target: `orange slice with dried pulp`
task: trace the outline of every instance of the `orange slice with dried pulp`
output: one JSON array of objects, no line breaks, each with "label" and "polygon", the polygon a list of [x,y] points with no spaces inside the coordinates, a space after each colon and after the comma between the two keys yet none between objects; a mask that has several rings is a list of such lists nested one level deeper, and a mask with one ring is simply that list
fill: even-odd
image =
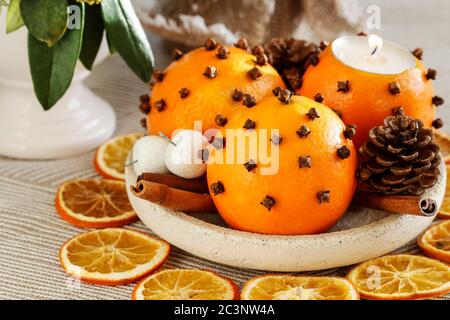
[{"label": "orange slice with dried pulp", "polygon": [[72,224],[79,227],[99,228],[116,227],[131,223],[138,219],[132,208],[127,196],[125,182],[116,180],[108,180],[92,179],[90,180],[77,180],[66,182],[59,188],[56,195],[55,204],[57,211],[63,219]]},{"label": "orange slice with dried pulp", "polygon": [[344,278],[332,277],[314,277],[283,275],[266,275],[268,276],[257,277],[252,279],[246,283],[242,291],[241,296],[241,300],[359,300],[359,295],[354,287],[349,281]]},{"label": "orange slice with dried pulp", "polygon": [[168,256],[170,251],[170,245],[164,241],[149,236],[139,232],[125,229],[113,228],[109,229],[97,230],[81,234],[67,241],[61,248],[59,254],[60,262],[64,270],[69,274],[85,282],[104,285],[117,285],[133,283],[157,269],[164,263]]},{"label": "orange slice with dried pulp", "polygon": [[124,180],[125,178],[124,174],[125,170],[126,160],[135,142],[145,134],[143,133],[131,133],[112,138],[99,147],[94,157],[94,167],[98,174],[104,178],[111,179]]},{"label": "orange slice with dried pulp", "polygon": [[141,281],[134,290],[132,296],[132,300],[237,300],[239,297],[239,290],[236,284],[231,280],[209,271],[201,270],[191,270],[173,269],[171,270],[165,270],[149,276]]},{"label": "orange slice with dried pulp", "polygon": [[429,256],[438,259],[447,263],[450,263],[450,220],[439,223],[431,227],[419,238],[418,243],[422,250]]},{"label": "orange slice with dried pulp", "polygon": [[354,268],[347,276],[357,289],[361,297],[369,299],[386,300],[402,300],[431,298],[445,294],[450,291],[450,267],[439,261],[425,257],[412,255],[392,255],[374,259],[361,264]]}]

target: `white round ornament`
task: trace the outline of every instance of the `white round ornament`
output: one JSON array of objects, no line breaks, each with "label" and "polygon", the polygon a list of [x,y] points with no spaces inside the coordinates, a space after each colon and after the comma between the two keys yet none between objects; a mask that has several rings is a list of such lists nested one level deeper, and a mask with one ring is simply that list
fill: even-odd
[{"label": "white round ornament", "polygon": [[202,176],[206,171],[206,165],[199,156],[204,148],[208,145],[208,141],[200,132],[192,130],[181,130],[174,135],[171,142],[166,149],[165,160],[166,167],[174,174],[186,179],[193,179]]},{"label": "white round ornament", "polygon": [[132,150],[132,158],[134,165],[135,172],[139,175],[143,173],[156,173],[165,174],[170,173],[166,166],[164,158],[167,147],[169,144],[168,140],[158,136],[146,136],[139,139],[135,144]]}]

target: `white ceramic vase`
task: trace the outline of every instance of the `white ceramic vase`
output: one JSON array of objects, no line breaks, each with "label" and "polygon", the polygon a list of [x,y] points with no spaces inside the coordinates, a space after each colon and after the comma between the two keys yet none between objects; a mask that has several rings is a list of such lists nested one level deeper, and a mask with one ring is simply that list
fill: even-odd
[{"label": "white ceramic vase", "polygon": [[[77,65],[75,75],[70,87],[61,100],[49,111],[44,111],[35,96],[28,64],[27,45],[27,31],[24,27],[11,34],[6,34],[5,10],[3,10],[0,20],[0,155],[16,158],[31,159],[53,159],[78,155],[93,149],[112,136],[116,126],[116,119],[114,111],[108,103],[97,96],[83,84],[83,80],[90,74],[81,64]],[[107,48],[101,48],[97,63],[108,55]]]}]

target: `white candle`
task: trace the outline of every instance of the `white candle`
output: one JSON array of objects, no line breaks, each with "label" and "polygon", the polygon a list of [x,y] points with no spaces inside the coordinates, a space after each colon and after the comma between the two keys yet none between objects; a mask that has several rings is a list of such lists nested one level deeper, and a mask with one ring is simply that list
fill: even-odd
[{"label": "white candle", "polygon": [[332,44],[332,51],[335,57],[343,63],[353,68],[363,71],[372,73],[388,75],[399,74],[410,68],[414,68],[416,64],[415,57],[406,49],[392,42],[386,41],[375,35],[371,35],[367,37],[361,36],[346,36],[336,39]]}]

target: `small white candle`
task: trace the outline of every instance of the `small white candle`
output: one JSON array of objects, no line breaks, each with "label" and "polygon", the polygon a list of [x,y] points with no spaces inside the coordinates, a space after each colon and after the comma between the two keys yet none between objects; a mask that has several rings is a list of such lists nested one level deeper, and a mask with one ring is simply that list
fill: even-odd
[{"label": "small white candle", "polygon": [[410,68],[414,68],[416,64],[415,57],[406,49],[392,42],[386,41],[375,35],[371,35],[367,37],[361,36],[347,36],[336,39],[332,44],[332,51],[335,57],[343,63],[353,68],[363,71],[372,73],[388,75],[399,74]]}]

